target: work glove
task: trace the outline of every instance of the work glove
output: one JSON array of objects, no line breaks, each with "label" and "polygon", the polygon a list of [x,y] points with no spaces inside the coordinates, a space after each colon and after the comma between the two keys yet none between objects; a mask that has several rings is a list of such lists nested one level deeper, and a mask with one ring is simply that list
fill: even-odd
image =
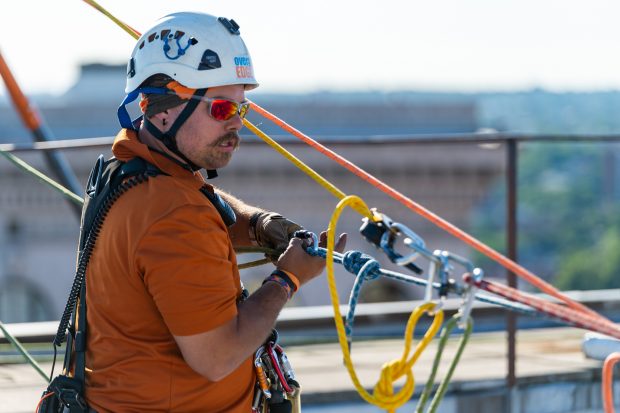
[{"label": "work glove", "polygon": [[297,230],[303,229],[303,227],[274,212],[257,212],[250,218],[250,238],[254,240],[258,246],[274,249],[282,252],[287,248],[289,241]]}]

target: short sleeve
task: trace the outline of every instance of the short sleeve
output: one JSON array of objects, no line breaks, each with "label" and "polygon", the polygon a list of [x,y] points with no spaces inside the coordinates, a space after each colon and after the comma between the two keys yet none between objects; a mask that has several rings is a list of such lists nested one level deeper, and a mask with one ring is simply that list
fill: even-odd
[{"label": "short sleeve", "polygon": [[216,212],[206,206],[186,205],[176,209],[153,224],[144,235],[137,247],[135,266],[142,275],[146,286],[171,333],[179,336],[196,334],[208,331],[223,324],[237,315],[236,299],[239,291],[237,269],[232,257],[234,253],[225,227]]}]

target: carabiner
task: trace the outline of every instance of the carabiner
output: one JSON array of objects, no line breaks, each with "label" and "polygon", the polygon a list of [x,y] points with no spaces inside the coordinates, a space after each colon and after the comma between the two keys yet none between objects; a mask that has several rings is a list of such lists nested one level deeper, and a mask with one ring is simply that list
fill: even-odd
[{"label": "carabiner", "polygon": [[264,365],[261,358],[265,352],[265,346],[261,346],[255,353],[254,364],[256,374],[260,389],[268,400],[272,397],[270,390],[270,385]]},{"label": "carabiner", "polygon": [[[472,310],[474,299],[475,301],[475,296],[478,289],[474,284],[469,284],[465,292],[462,305],[458,312],[460,316],[457,326],[461,329],[465,329]],[[483,271],[479,268],[474,268],[471,272],[471,277],[476,281],[481,281],[484,275]]]},{"label": "carabiner", "polygon": [[266,353],[268,355],[272,365],[272,367],[284,390],[288,394],[292,394],[295,390],[291,388],[287,380],[282,371],[280,363],[277,356],[271,343],[267,343],[265,346]]}]

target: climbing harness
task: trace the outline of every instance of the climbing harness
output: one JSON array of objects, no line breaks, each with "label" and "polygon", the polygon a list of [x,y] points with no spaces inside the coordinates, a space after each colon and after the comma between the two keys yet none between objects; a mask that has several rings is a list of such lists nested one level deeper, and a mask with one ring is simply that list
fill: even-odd
[{"label": "climbing harness", "polygon": [[[48,387],[44,392],[37,409],[38,413],[56,413],[63,406],[73,413],[88,412],[88,406],[84,397],[86,343],[87,339],[86,304],[86,274],[88,264],[104,221],[115,202],[125,193],[132,188],[164,173],[153,165],[140,158],[134,158],[126,163],[113,158],[107,161],[100,155],[91,171],[86,187],[78,247],[78,261],[75,278],[53,342],[54,358],[51,375],[52,379]],[[216,209],[227,227],[235,223],[235,215],[231,207],[216,194],[203,187],[200,190]],[[67,339],[62,373],[54,378],[53,372],[56,359],[57,348]]]},{"label": "climbing harness", "polygon": [[[55,413],[64,407],[72,413],[88,412],[88,406],[84,397],[86,342],[87,327],[86,322],[86,277],[87,266],[102,225],[114,202],[123,194],[133,187],[160,173],[157,169],[139,158],[123,163],[113,158],[106,162],[101,154],[91,172],[86,188],[78,247],[78,261],[75,278],[53,342],[54,356],[50,384],[44,392],[36,413]],[[57,350],[67,338],[63,370],[56,378],[53,374]]]}]

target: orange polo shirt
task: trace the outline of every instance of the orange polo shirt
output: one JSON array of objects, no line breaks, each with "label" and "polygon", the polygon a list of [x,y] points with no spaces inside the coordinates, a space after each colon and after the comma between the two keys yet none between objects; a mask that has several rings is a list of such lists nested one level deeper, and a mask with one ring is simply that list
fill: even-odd
[{"label": "orange polo shirt", "polygon": [[185,362],[173,337],[203,333],[224,324],[237,315],[236,301],[241,291],[239,275],[234,250],[225,225],[213,205],[199,190],[205,183],[200,174],[191,172],[164,156],[152,151],[139,141],[136,132],[122,130],[116,138],[112,150],[117,159],[130,160],[138,155],[170,176],[160,175],[130,189],[116,201],[105,220],[89,264],[86,278],[88,327],[86,397],[91,407],[99,412],[249,412],[255,378],[250,357],[228,377],[213,383],[193,370]]}]

